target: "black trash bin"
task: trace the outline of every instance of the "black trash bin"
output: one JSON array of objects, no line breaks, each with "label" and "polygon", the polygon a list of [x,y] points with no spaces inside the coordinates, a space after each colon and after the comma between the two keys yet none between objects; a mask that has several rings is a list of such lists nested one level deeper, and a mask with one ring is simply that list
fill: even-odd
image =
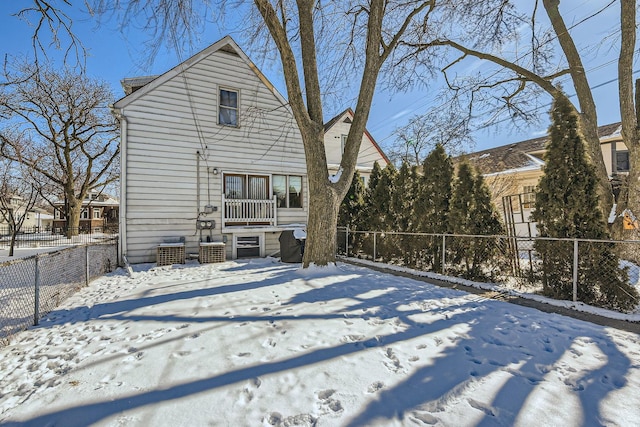
[{"label": "black trash bin", "polygon": [[294,230],[286,230],[281,232],[279,239],[280,245],[280,253],[282,262],[293,263],[298,263],[302,261],[303,248],[303,244],[304,240],[298,240],[294,235]]}]

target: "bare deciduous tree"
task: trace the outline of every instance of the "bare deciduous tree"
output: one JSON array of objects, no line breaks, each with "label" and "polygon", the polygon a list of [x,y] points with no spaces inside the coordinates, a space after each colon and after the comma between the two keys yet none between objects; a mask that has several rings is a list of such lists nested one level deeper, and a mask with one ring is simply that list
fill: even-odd
[{"label": "bare deciduous tree", "polygon": [[[402,59],[407,67],[421,63],[420,54],[427,52],[431,58],[435,47],[445,47],[460,54],[455,59],[445,62],[441,68],[452,91],[458,96],[467,95],[469,103],[474,106],[477,115],[483,116],[488,124],[503,120],[507,111],[514,122],[530,122],[536,119],[537,112],[545,112],[541,107],[541,92],[550,95],[545,100],[565,97],[575,111],[579,113],[581,131],[584,135],[588,154],[597,171],[600,205],[603,215],[607,218],[613,202],[613,196],[601,150],[597,129],[598,125],[595,101],[587,77],[582,57],[571,34],[571,29],[612,6],[615,2],[608,2],[592,15],[568,27],[559,8],[560,0],[536,0],[528,13],[519,12],[514,1],[505,0],[501,11],[487,11],[494,22],[493,28],[503,28],[509,36],[505,38],[495,37],[493,43],[486,43],[487,32],[470,32],[468,26],[455,29],[447,29],[440,33],[404,40],[403,45],[409,52]],[[636,183],[640,175],[640,145],[638,141],[637,122],[633,93],[632,68],[635,45],[635,18],[637,7],[635,0],[625,0],[621,3],[621,18],[619,24],[621,45],[618,76],[624,141],[630,152],[630,183]],[[498,67],[487,73],[471,73],[463,78],[452,76],[454,69],[468,59],[490,63]],[[619,208],[628,205],[634,211],[640,211],[640,192],[631,190],[638,185],[630,185],[627,200],[619,201]],[[575,105],[557,86],[560,81],[567,78],[575,91],[578,101]],[[539,13],[544,13],[552,27],[547,31],[539,31]],[[520,25],[501,25],[499,21],[508,16]],[[469,3],[468,10],[480,10],[483,6]],[[524,31],[528,23],[529,32]]]},{"label": "bare deciduous tree", "polygon": [[[289,103],[301,134],[305,150],[309,188],[309,214],[304,261],[304,267],[310,264],[325,265],[335,261],[336,235],[335,231],[340,204],[349,188],[355,170],[356,160],[379,75],[383,66],[397,46],[399,41],[410,26],[427,24],[430,9],[436,4],[433,0],[413,2],[378,0],[321,3],[315,0],[282,1],[278,0],[254,0],[249,12],[253,18],[245,21],[256,25],[247,29],[257,44],[267,51],[273,45],[282,65]],[[342,157],[340,179],[329,180],[324,142],[323,104],[325,95],[332,88],[322,84],[332,79],[325,76],[348,75],[350,83],[354,82],[357,87],[357,97],[353,120]],[[199,23],[206,8],[196,8],[191,0],[165,0],[159,3],[172,6],[156,9],[156,3],[148,0],[120,0],[109,4],[107,9],[119,8],[129,15],[155,16],[145,26],[162,42],[178,40],[177,35],[192,31],[194,22]],[[222,0],[215,3],[221,8],[229,8],[228,2]],[[104,6],[107,2],[99,1],[99,6]],[[237,2],[236,7],[244,6],[241,2]],[[336,42],[329,47],[328,40]]]},{"label": "bare deciduous tree", "polygon": [[40,63],[40,58],[44,58],[47,63],[52,50],[63,51],[63,61],[66,65],[73,60],[77,66],[84,69],[87,52],[82,42],[73,30],[73,21],[66,9],[73,7],[71,0],[31,0],[31,5],[19,10],[15,15],[34,29],[31,38],[34,62],[36,69]]},{"label": "bare deciduous tree", "polygon": [[441,145],[450,154],[459,154],[462,147],[472,143],[471,132],[469,125],[469,117],[464,112],[457,109],[443,108],[436,108],[423,115],[417,115],[412,117],[407,124],[395,130],[396,139],[389,152],[389,156],[398,163],[407,162],[413,165],[421,165],[425,158],[437,145]]},{"label": "bare deciduous tree", "polygon": [[22,228],[30,212],[35,205],[38,199],[38,193],[36,187],[25,170],[18,165],[12,164],[14,162],[4,159],[0,159],[0,202],[0,223],[5,223],[10,237],[9,252],[8,256],[13,256],[16,239]]},{"label": "bare deciduous tree", "polygon": [[[25,166],[44,186],[48,184],[56,189],[54,196],[65,200],[65,212],[69,228],[68,234],[77,234],[82,206],[82,202],[91,190],[100,189],[119,178],[118,161],[119,155],[117,124],[108,107],[114,98],[107,84],[67,70],[60,72],[41,66],[36,70],[34,64],[21,66],[16,75],[11,75],[6,78],[17,83],[4,87],[0,94],[0,115],[7,117],[6,125],[0,132],[0,156]],[[24,80],[24,75],[33,75],[37,77]]]}]

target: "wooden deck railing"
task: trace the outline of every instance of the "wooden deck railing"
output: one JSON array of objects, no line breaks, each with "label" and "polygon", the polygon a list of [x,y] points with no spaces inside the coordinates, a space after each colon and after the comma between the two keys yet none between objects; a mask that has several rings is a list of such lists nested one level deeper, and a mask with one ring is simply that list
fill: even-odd
[{"label": "wooden deck railing", "polygon": [[270,200],[244,199],[227,199],[223,197],[223,204],[224,208],[223,215],[223,219],[224,225],[277,225],[276,196]]}]

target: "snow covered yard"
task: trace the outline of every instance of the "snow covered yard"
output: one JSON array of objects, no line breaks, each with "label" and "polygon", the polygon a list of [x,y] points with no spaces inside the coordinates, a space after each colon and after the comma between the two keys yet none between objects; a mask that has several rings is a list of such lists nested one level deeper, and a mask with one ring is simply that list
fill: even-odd
[{"label": "snow covered yard", "polygon": [[141,266],[132,279],[120,271],[92,282],[36,327],[17,335],[9,346],[0,349],[0,426],[118,426],[240,426],[279,425],[283,426],[546,425],[637,425],[640,415],[640,339],[638,335],[481,297],[349,265],[304,271],[296,264],[282,264],[270,259],[204,265],[190,264],[180,268]]}]

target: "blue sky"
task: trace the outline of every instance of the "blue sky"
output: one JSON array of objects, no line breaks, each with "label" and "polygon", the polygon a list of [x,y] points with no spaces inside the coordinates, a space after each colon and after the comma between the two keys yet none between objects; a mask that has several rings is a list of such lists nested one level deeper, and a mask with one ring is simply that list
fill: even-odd
[{"label": "blue sky", "polygon": [[[87,70],[90,75],[108,81],[117,97],[123,94],[119,83],[122,78],[163,73],[176,65],[181,61],[228,34],[240,42],[241,36],[238,28],[228,27],[224,30],[221,25],[209,24],[190,51],[179,54],[169,49],[162,50],[151,65],[147,62],[148,56],[143,44],[148,35],[132,26],[123,34],[119,29],[116,20],[99,23],[86,13],[76,9],[64,8],[74,18],[73,29],[88,50]],[[611,123],[619,120],[616,74],[617,64],[615,60],[618,49],[617,41],[605,39],[617,26],[619,18],[619,5],[618,1],[602,13],[576,26],[572,33],[584,57],[591,87],[602,85],[593,91],[598,107],[599,125]],[[404,125],[411,116],[424,113],[437,104],[437,90],[441,82],[437,81],[427,90],[415,90],[409,93],[391,93],[380,90],[376,93],[371,111],[368,128],[376,140],[386,149],[394,140],[393,131],[396,127]],[[33,27],[11,15],[30,4],[29,0],[0,2],[0,51],[1,55],[31,55],[31,38]],[[499,127],[490,127],[474,133],[475,145],[466,150],[480,150],[543,135],[548,124],[543,123],[524,130],[515,130],[506,122]],[[567,25],[582,21],[609,2],[596,0],[564,0],[562,5]],[[277,65],[262,66],[262,71],[286,97],[284,83]],[[484,65],[469,60],[463,67],[473,68]],[[326,111],[326,120],[339,111]]]}]

